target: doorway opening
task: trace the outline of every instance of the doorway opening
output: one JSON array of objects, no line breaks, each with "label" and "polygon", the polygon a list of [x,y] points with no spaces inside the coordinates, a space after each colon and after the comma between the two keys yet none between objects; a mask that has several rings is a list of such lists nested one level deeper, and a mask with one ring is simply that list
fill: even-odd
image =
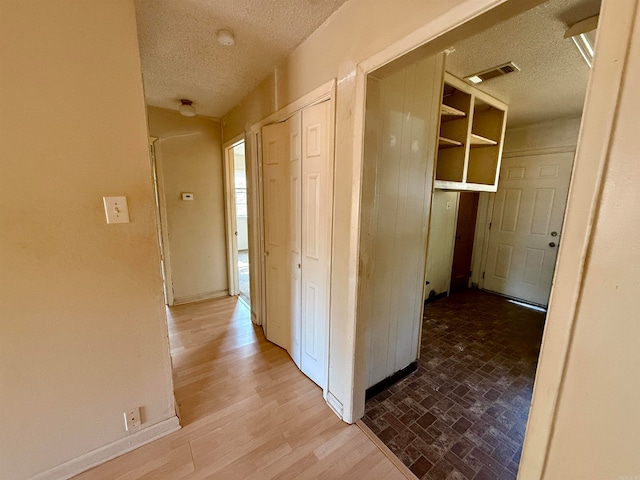
[{"label": "doorway opening", "polygon": [[149,137],[149,149],[151,164],[151,168],[154,191],[154,198],[158,243],[160,252],[161,272],[163,287],[164,301],[166,306],[172,306],[174,303],[173,284],[171,278],[171,270],[168,256],[167,241],[166,210],[161,189],[161,180],[156,151],[156,147],[157,137]]},{"label": "doorway opening", "polygon": [[251,303],[250,280],[249,230],[247,192],[247,174],[245,152],[245,142],[243,138],[225,149],[225,180],[227,225],[229,285],[229,292],[230,296],[236,296],[249,307]]},{"label": "doorway opening", "polygon": [[[513,478],[517,475],[549,297],[561,233],[590,67],[566,33],[573,25],[598,14],[601,2],[589,0],[549,0],[469,36],[469,28],[452,32],[368,74],[364,144],[360,260],[363,270],[357,312],[366,328],[367,368],[365,423],[419,478]],[[528,309],[503,297],[538,308]]]}]

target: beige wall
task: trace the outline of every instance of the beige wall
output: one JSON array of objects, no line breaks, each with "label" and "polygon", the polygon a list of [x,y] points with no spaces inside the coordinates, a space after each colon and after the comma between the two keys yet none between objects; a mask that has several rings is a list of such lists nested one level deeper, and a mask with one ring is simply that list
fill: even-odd
[{"label": "beige wall", "polygon": [[[225,231],[222,154],[220,120],[200,116],[185,117],[174,111],[149,106],[148,111],[150,135],[160,138],[155,145],[160,177],[160,189],[166,208],[169,257],[175,304],[190,302],[227,294],[228,287]],[[184,201],[180,196],[184,192],[194,193],[194,201]]]},{"label": "beige wall", "polygon": [[529,153],[543,154],[548,150],[556,151],[561,148],[571,149],[575,149],[578,141],[581,120],[581,116],[577,116],[549,120],[507,129],[505,133],[505,142],[503,152],[504,156],[515,156],[516,154]]},{"label": "beige wall", "polygon": [[[175,416],[153,201],[153,194],[133,3],[127,0],[62,0],[55,2],[0,1],[0,245],[0,479],[24,479],[129,435],[124,428],[123,411],[136,406],[143,407],[144,428]],[[106,225],[101,197],[127,195],[131,220],[129,224]]]}]

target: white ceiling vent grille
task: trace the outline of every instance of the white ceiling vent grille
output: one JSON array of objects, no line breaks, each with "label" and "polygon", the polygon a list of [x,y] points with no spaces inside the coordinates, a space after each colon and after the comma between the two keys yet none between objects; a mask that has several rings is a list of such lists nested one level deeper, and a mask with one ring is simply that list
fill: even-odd
[{"label": "white ceiling vent grille", "polygon": [[473,84],[477,84],[490,79],[506,75],[510,73],[516,72],[520,71],[520,68],[512,62],[508,62],[508,63],[477,73],[468,76],[463,79]]}]

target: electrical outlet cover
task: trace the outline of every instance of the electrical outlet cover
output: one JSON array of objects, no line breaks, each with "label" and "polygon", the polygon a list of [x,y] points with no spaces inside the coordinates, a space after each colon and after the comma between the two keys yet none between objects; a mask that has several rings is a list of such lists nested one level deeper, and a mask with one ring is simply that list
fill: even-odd
[{"label": "electrical outlet cover", "polygon": [[130,432],[134,432],[139,430],[141,426],[140,408],[135,408],[124,412],[125,426],[126,430]]}]

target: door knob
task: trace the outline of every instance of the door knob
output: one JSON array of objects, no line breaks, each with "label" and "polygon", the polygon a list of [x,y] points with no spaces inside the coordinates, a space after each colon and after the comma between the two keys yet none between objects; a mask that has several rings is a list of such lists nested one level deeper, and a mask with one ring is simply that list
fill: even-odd
[{"label": "door knob", "polygon": [[266,256],[270,255],[269,254],[268,250],[267,252],[266,250],[264,254],[266,255],[264,256]]},{"label": "door knob", "polygon": [[301,269],[301,265],[299,262],[297,265],[298,270],[299,269]]},{"label": "door knob", "polygon": [[552,231],[550,235],[553,237],[554,237],[558,236],[558,232],[554,231]]},{"label": "door knob", "polygon": [[549,245],[549,247],[553,247],[552,248],[556,246],[555,242],[550,242]]}]

